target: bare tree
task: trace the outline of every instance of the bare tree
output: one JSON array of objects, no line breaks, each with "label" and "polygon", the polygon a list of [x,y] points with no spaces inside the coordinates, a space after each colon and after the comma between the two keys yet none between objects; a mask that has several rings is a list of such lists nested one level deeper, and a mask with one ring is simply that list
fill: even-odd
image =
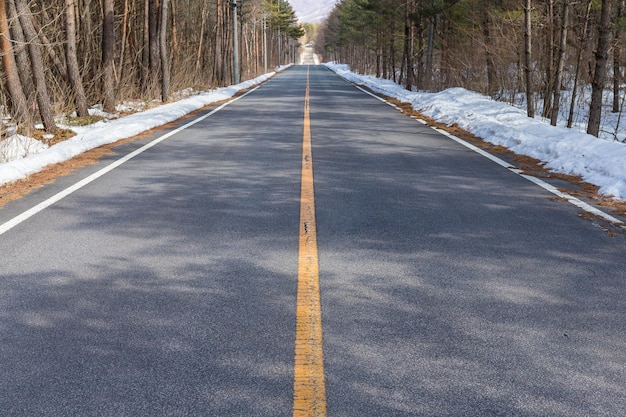
[{"label": "bare tree", "polygon": [[524,56],[525,54],[524,66],[526,90],[527,112],[528,117],[534,118],[535,113],[533,97],[532,66],[532,24],[531,15],[532,7],[531,0],[525,0],[524,17],[525,15],[525,32],[524,30],[525,41]]},{"label": "bare tree", "polygon": [[35,100],[35,90],[32,77],[30,59],[27,50],[27,42],[21,26],[19,23],[18,13],[13,1],[8,1],[6,5],[8,8],[7,12],[8,12],[10,32],[12,39],[13,52],[15,57],[15,61],[17,65],[19,77],[21,81],[24,92],[29,102]]},{"label": "bare tree", "polygon": [[594,75],[592,82],[592,92],[587,129],[587,133],[595,136],[599,135],[601,121],[602,105],[602,101],[608,56],[611,34],[611,10],[612,0],[602,0],[598,41],[596,52],[595,54],[596,60]]},{"label": "bare tree", "polygon": [[490,15],[490,0],[483,0],[482,8],[483,7],[482,17],[483,35],[485,46],[485,56],[487,72],[488,89],[488,95],[493,96],[496,92],[497,88],[496,77],[496,72],[492,50],[492,37],[490,33],[491,18]]},{"label": "bare tree", "polygon": [[620,86],[622,77],[621,74],[621,42],[622,24],[621,20],[623,16],[624,0],[618,0],[617,4],[616,21],[614,25],[613,61],[613,101],[612,112],[616,113],[620,111]]},{"label": "bare tree", "polygon": [[404,41],[403,60],[402,71],[406,71],[405,82],[405,86],[407,90],[411,90],[415,79],[414,72],[413,58],[414,52],[414,44],[415,34],[414,25],[411,17],[415,10],[415,2],[412,0],[405,0],[404,11]]},{"label": "bare tree", "polygon": [[66,46],[66,56],[68,71],[68,79],[75,99],[77,115],[80,117],[89,116],[88,109],[87,100],[78,63],[76,47],[76,32],[75,9],[75,0],[65,0],[66,34],[67,41]]},{"label": "bare tree", "polygon": [[55,133],[57,129],[48,92],[44,68],[44,63],[40,48],[40,42],[32,20],[33,16],[26,0],[14,0],[19,17],[19,22],[26,37],[31,64],[31,68],[36,89],[37,101],[40,115],[45,129],[51,133]]},{"label": "bare tree", "polygon": [[103,82],[102,86],[103,106],[105,111],[112,112],[115,110],[115,65],[114,59],[115,53],[115,39],[114,16],[114,0],[103,0],[103,15],[102,48],[102,60]]},{"label": "bare tree", "polygon": [[168,8],[169,0],[162,0],[160,11],[161,16],[160,23],[160,32],[159,36],[161,64],[162,82],[161,96],[163,103],[169,99],[170,79],[170,75],[168,55],[167,35],[168,21]]},{"label": "bare tree", "polygon": [[558,62],[555,74],[555,79],[553,89],[553,96],[554,96],[551,115],[551,125],[555,126],[557,125],[558,115],[560,107],[560,97],[562,80],[565,61],[565,54],[567,46],[567,37],[569,14],[569,0],[563,0],[563,7],[561,17],[561,34],[559,47]]},{"label": "bare tree", "polygon": [[592,0],[587,0],[585,16],[583,22],[583,26],[577,47],[578,48],[574,75],[574,83],[572,89],[572,94],[567,124],[567,128],[571,128],[573,125],[574,114],[581,69],[580,71],[583,52],[583,48],[587,39],[587,30],[591,12]]},{"label": "bare tree", "polygon": [[6,8],[6,4],[5,0],[0,0],[0,49],[2,53],[3,66],[7,80],[7,86],[16,120],[21,126],[25,134],[30,134],[34,128],[34,122],[28,109],[26,97],[23,90],[12,48]]},{"label": "bare tree", "polygon": [[148,44],[143,46],[149,50],[149,72],[148,74],[150,93],[154,94],[156,90],[156,86],[158,82],[159,56],[159,44],[158,21],[158,9],[157,0],[148,0],[149,4],[148,13]]}]

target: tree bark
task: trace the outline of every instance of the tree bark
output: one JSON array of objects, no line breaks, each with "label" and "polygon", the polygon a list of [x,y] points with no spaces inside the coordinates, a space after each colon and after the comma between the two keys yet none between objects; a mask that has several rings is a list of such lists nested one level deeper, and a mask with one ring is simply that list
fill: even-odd
[{"label": "tree bark", "polygon": [[124,74],[124,69],[125,57],[127,41],[127,34],[129,15],[129,0],[125,0],[124,3],[123,21],[122,25],[120,52],[119,57],[119,61],[117,73],[121,83],[123,86]]},{"label": "tree bark", "polygon": [[617,3],[616,22],[614,32],[613,57],[613,103],[612,112],[616,113],[620,111],[620,97],[621,71],[620,66],[621,62],[621,19],[623,14],[624,0],[618,0]]},{"label": "tree bark", "polygon": [[6,4],[5,0],[0,0],[0,49],[2,52],[2,58],[7,84],[15,119],[21,127],[24,134],[30,135],[34,128],[34,123],[31,115],[28,109],[26,97],[24,93],[15,60],[12,47],[6,9]]},{"label": "tree bark", "polygon": [[159,38],[160,48],[161,68],[162,80],[162,86],[161,93],[162,101],[165,102],[169,100],[170,78],[167,37],[168,19],[168,10],[169,0],[162,0],[160,11],[161,16],[160,23],[160,34]]},{"label": "tree bark", "polygon": [[104,112],[115,112],[115,64],[114,60],[115,52],[114,8],[114,0],[103,0],[103,24],[102,47],[102,60],[103,80],[102,91]]},{"label": "tree bark", "polygon": [[76,106],[77,115],[80,117],[85,117],[89,115],[88,110],[87,100],[79,67],[77,57],[76,34],[75,0],[66,0],[65,3],[66,8],[65,12],[66,22],[66,36],[67,40],[66,49],[66,56],[68,71],[68,80],[73,93]]},{"label": "tree bark", "polygon": [[588,124],[587,129],[587,133],[597,137],[599,133],[601,121],[602,103],[607,62],[611,31],[611,0],[602,0],[598,42],[597,49],[595,54],[596,60],[594,75],[592,83],[592,92]]},{"label": "tree bark", "polygon": [[37,100],[39,111],[45,130],[50,133],[55,133],[57,129],[47,88],[42,55],[39,46],[40,42],[32,20],[32,15],[29,7],[25,0],[15,0],[15,5],[19,15],[19,21],[28,43],[28,49],[31,62],[31,67],[36,90]]},{"label": "tree bark", "polygon": [[525,39],[525,78],[526,90],[527,112],[527,117],[534,118],[535,114],[533,94],[532,69],[532,28],[531,13],[532,7],[531,0],[526,0],[524,12],[525,16],[525,31],[524,35]]},{"label": "tree bark", "polygon": [[205,34],[205,23],[207,14],[208,0],[203,0],[203,5],[201,14],[202,18],[201,19],[201,24],[199,40],[196,57],[196,73],[200,72],[202,61],[203,46]]},{"label": "tree bark", "polygon": [[413,63],[414,45],[415,31],[411,16],[414,11],[414,2],[411,0],[405,0],[404,33],[404,42],[403,63],[405,67],[406,74],[405,83],[405,88],[408,90],[412,90],[415,80]]},{"label": "tree bark", "polygon": [[8,1],[6,5],[8,8],[8,17],[10,22],[14,22],[10,26],[10,33],[13,40],[13,51],[17,67],[23,90],[27,98],[27,102],[34,101],[35,99],[35,90],[32,77],[30,59],[27,50],[27,42],[21,26],[19,23],[18,13],[15,5],[13,1]]},{"label": "tree bark", "polygon": [[488,86],[488,95],[494,96],[497,91],[496,73],[492,49],[493,49],[492,42],[492,38],[490,32],[490,17],[489,12],[491,1],[489,0],[484,0],[483,3],[482,24],[483,28],[483,35],[485,47],[485,52]]},{"label": "tree bark", "polygon": [[158,24],[158,13],[157,0],[149,0],[148,18],[149,40],[149,48],[150,54],[149,65],[152,78],[155,79],[156,74],[159,64],[159,46],[158,39],[159,41]]},{"label": "tree bark", "polygon": [[555,79],[553,89],[554,100],[553,101],[551,117],[551,125],[556,127],[558,119],[558,115],[560,107],[560,95],[565,59],[565,52],[567,45],[567,37],[569,13],[569,0],[564,0],[563,3],[561,32],[557,70],[556,68]]},{"label": "tree bark", "polygon": [[554,52],[555,48],[554,31],[554,0],[547,0],[546,3],[547,10],[546,11],[546,21],[545,52],[544,56],[545,62],[545,83],[543,92],[544,104],[542,111],[542,117],[547,118],[551,115],[553,104],[552,99],[554,76]]},{"label": "tree bark", "polygon": [[150,0],[144,0],[143,9],[144,9],[143,18],[142,23],[143,21],[142,52],[142,72],[141,70],[142,88],[143,92],[146,93],[150,84],[150,52],[149,43],[150,39],[149,32],[149,20]]},{"label": "tree bark", "polygon": [[432,88],[433,61],[434,47],[435,25],[435,21],[436,17],[432,17],[428,19],[428,36],[426,58],[424,76],[424,86],[427,91],[430,91]]},{"label": "tree bark", "polygon": [[574,82],[572,90],[572,94],[567,124],[567,127],[570,128],[573,126],[573,122],[578,86],[580,75],[580,70],[582,58],[583,48],[587,38],[587,30],[589,22],[592,4],[592,0],[587,0],[586,12],[583,27],[580,38],[578,44],[578,48],[576,64],[574,78]]}]

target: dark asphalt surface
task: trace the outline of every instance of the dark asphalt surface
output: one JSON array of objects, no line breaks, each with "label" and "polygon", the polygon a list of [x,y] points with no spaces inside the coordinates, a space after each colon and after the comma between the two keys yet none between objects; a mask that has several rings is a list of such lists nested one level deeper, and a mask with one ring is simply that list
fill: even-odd
[{"label": "dark asphalt surface", "polygon": [[[613,236],[578,215],[579,208],[552,199],[546,191],[381,103],[321,67],[310,66],[311,116],[328,416],[622,416],[626,407],[626,235]],[[292,414],[292,397],[303,106],[307,67],[297,65],[210,117],[158,145],[0,236],[0,416],[287,416]],[[0,209],[0,224],[145,143],[148,139],[116,147],[117,155],[83,169]]]}]

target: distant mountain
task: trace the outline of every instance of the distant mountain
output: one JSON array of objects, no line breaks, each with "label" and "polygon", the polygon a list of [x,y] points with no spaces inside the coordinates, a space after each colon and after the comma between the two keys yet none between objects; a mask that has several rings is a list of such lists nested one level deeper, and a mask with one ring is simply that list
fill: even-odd
[{"label": "distant mountain", "polygon": [[338,0],[289,0],[289,2],[295,11],[300,23],[319,23],[325,20],[334,7]]}]

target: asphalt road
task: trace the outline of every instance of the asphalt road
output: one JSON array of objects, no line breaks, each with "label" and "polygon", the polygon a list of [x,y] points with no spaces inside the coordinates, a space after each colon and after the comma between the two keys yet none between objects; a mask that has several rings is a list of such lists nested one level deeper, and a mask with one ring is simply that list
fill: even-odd
[{"label": "asphalt road", "polygon": [[[310,120],[321,299],[326,407],[328,416],[622,416],[626,407],[626,236],[612,237],[568,203],[554,200],[546,191],[351,86],[321,66],[295,66],[211,116],[155,146],[0,235],[0,416],[289,416],[294,408],[294,350],[305,85],[310,70]],[[155,138],[118,146],[116,153],[0,209],[0,225]]]}]

